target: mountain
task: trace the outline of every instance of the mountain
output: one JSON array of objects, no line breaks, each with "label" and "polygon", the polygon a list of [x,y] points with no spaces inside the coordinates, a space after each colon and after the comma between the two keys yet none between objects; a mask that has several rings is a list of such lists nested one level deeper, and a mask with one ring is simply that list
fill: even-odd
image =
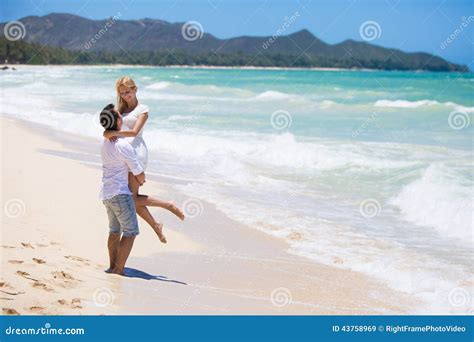
[{"label": "mountain", "polygon": [[[172,64],[190,63],[192,64],[225,65],[298,66],[342,67],[399,70],[468,71],[467,66],[451,63],[439,57],[426,53],[408,53],[395,49],[385,48],[364,42],[349,40],[336,44],[328,44],[320,40],[307,30],[303,30],[284,36],[279,36],[273,43],[270,36],[256,37],[245,36],[228,39],[220,39],[205,31],[198,40],[185,40],[182,31],[184,23],[170,23],[165,21],[147,18],[139,20],[92,20],[67,13],[53,13],[45,16],[29,16],[19,20],[25,27],[26,32],[23,42],[87,53],[100,61],[107,56],[106,60],[121,61],[125,59],[146,64],[157,64],[158,60],[152,56],[166,56],[171,50],[176,57],[174,61],[169,59]],[[0,27],[1,33],[6,23],[1,23]]]}]

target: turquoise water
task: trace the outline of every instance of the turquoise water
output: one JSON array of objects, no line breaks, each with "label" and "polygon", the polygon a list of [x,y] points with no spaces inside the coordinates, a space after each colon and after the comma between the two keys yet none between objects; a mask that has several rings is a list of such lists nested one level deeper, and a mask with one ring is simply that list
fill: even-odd
[{"label": "turquoise water", "polygon": [[145,139],[150,150],[149,171],[185,181],[174,187],[190,197],[211,202],[229,216],[248,225],[287,240],[291,246],[290,252],[331,265],[356,270],[378,278],[394,288],[417,296],[424,304],[418,308],[421,312],[444,313],[471,313],[473,286],[473,165],[474,75],[441,73],[214,69],[126,67],[35,67],[2,73],[2,114],[50,125],[54,128],[100,138],[101,132],[96,115],[104,105],[115,100],[114,83],[119,76],[131,75],[139,86],[138,99],[150,107],[150,118],[145,129]]}]

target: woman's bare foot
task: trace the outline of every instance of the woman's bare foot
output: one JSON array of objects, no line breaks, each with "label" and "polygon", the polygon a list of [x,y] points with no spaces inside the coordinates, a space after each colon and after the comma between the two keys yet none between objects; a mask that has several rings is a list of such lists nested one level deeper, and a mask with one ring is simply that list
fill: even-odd
[{"label": "woman's bare foot", "polygon": [[154,228],[153,228],[155,232],[159,238],[162,243],[167,243],[167,242],[166,238],[162,232],[163,224],[159,223],[158,222]]},{"label": "woman's bare foot", "polygon": [[176,203],[170,202],[167,209],[173,213],[175,215],[181,220],[183,221],[185,219],[185,215],[184,214],[179,207],[178,207],[174,204]]}]

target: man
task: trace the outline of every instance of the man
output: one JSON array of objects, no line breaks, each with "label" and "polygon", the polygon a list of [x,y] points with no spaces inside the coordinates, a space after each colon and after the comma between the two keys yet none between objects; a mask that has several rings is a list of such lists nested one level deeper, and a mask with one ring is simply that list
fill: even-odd
[{"label": "man", "polygon": [[[133,246],[135,237],[139,234],[139,230],[134,201],[128,183],[128,173],[132,172],[140,186],[145,182],[145,175],[132,146],[123,138],[119,137],[113,141],[106,139],[102,142],[101,153],[103,173],[100,195],[100,198],[105,206],[107,212],[109,223],[109,228],[108,247],[110,262],[110,266],[107,272],[123,275],[125,264]],[[100,121],[105,130],[120,130],[122,125],[122,117],[120,113],[115,110],[113,104],[109,104],[104,108],[100,114]]]}]

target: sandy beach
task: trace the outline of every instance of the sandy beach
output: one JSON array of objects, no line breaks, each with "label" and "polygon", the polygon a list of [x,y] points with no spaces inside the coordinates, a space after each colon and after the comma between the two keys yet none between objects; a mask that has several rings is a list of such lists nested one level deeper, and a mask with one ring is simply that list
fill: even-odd
[{"label": "sandy beach", "polygon": [[[161,244],[149,227],[140,219],[140,232],[127,264],[127,277],[105,274],[108,261],[106,242],[108,231],[105,209],[98,198],[101,171],[98,159],[99,141],[54,131],[47,127],[1,117],[1,184],[2,188],[1,279],[1,299],[3,314],[107,314],[171,314],[395,314],[409,313],[415,305],[413,298],[392,290],[375,280],[353,271],[322,265],[306,259],[288,254],[285,242],[233,221],[204,201],[200,215],[180,222],[167,212],[152,208],[152,213],[164,223],[168,244]],[[172,190],[172,183],[162,181],[159,177],[148,177],[148,181],[141,192],[172,200],[179,205],[189,199],[183,194]],[[97,159],[88,162],[81,154],[85,150],[96,154]]]}]

